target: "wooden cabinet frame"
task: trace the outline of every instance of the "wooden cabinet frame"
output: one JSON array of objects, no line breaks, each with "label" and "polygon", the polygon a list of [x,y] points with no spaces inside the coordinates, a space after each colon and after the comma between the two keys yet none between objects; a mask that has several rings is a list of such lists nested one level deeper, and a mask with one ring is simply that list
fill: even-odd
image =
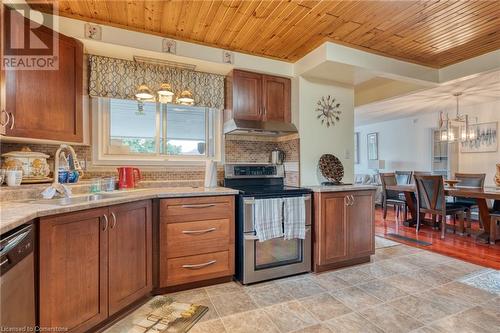
[{"label": "wooden cabinet frame", "polygon": [[374,236],[374,191],[367,190],[365,191],[327,192],[318,192],[314,194],[314,208],[315,206],[313,249],[313,270],[317,272],[358,263],[369,261],[371,255],[375,253]]},{"label": "wooden cabinet frame", "polygon": [[[149,294],[152,289],[152,200],[134,202],[41,218],[39,228],[39,321],[41,327],[68,327],[69,332],[86,332],[105,321],[111,316]],[[131,256],[127,249],[144,252],[143,263],[140,259],[135,262],[137,267],[130,267],[135,261],[126,262]],[[144,240],[137,244],[133,244],[133,238],[140,234],[142,228]],[[127,224],[137,229],[119,229],[122,225]],[[143,225],[133,225],[143,221]],[[120,279],[119,283],[115,283],[116,279]],[[124,242],[119,242],[118,237]],[[143,282],[141,286],[135,287]]]}]

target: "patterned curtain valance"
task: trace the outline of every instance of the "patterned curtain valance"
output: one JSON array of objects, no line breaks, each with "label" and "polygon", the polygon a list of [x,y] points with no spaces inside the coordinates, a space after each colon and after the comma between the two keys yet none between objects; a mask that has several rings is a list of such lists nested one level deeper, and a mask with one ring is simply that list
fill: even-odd
[{"label": "patterned curtain valance", "polygon": [[158,65],[93,55],[89,55],[89,62],[90,75],[89,84],[89,95],[95,97],[104,97],[124,99],[135,99],[135,93],[138,86],[144,82],[153,91],[157,91],[162,83],[169,83],[176,94],[186,89],[191,91],[195,101],[195,105],[220,109],[224,109],[224,76],[222,75],[200,72],[173,67]]}]

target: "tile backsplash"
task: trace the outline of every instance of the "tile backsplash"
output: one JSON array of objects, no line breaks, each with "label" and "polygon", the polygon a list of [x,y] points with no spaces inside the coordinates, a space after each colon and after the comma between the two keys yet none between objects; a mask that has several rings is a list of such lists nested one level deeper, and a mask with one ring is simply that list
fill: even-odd
[{"label": "tile backsplash", "polygon": [[[227,137],[225,141],[225,159],[226,163],[268,163],[271,151],[276,148],[285,152],[285,165],[286,175],[285,182],[289,185],[299,185],[299,139],[295,138],[285,141],[274,140],[270,142],[269,138],[247,137],[242,138],[236,137],[231,138]],[[144,181],[168,181],[184,183],[191,181],[197,184],[202,184],[204,177],[204,166],[177,167],[173,166],[171,167],[161,167],[160,170],[150,168],[142,168],[141,173]],[[50,156],[48,161],[52,170],[54,161],[53,156],[60,145],[54,144],[38,144],[12,143],[2,142],[0,145],[0,153],[4,153],[12,151],[18,151],[25,147],[29,147],[32,151],[45,153]],[[117,174],[114,167],[86,168],[83,179],[87,179],[97,177],[116,176]],[[74,145],[73,147],[80,161],[84,161],[86,166],[91,166],[92,150],[91,146],[80,146]],[[218,174],[219,183],[222,183],[224,176],[222,167],[219,167]]]}]

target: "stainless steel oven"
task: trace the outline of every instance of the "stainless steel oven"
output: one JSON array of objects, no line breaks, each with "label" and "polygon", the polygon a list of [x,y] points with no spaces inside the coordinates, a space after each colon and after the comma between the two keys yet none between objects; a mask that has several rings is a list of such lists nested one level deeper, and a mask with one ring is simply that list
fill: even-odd
[{"label": "stainless steel oven", "polygon": [[282,237],[260,242],[255,235],[254,220],[254,207],[255,197],[243,197],[243,226],[242,259],[242,275],[240,279],[243,284],[251,283],[292,275],[310,271],[311,267],[311,195],[305,193],[306,217],[306,234],[305,239],[284,240]]}]

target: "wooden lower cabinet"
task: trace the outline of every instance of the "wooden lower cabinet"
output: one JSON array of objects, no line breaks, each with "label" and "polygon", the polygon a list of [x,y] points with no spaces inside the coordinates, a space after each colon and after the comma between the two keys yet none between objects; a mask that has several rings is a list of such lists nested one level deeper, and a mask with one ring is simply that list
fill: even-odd
[{"label": "wooden lower cabinet", "polygon": [[159,240],[159,288],[164,288],[176,286],[218,278],[229,277],[234,274],[234,256],[235,236],[234,221],[235,215],[234,196],[219,196],[215,197],[181,198],[160,200]]},{"label": "wooden lower cabinet", "polygon": [[314,194],[315,215],[314,220],[314,236],[313,243],[314,261],[313,270],[317,272],[370,260],[370,255],[374,254],[374,191],[370,190],[362,191],[336,192],[318,192]]},{"label": "wooden lower cabinet", "polygon": [[108,234],[105,226],[104,217],[108,211],[106,207],[40,219],[39,266],[39,321],[41,327],[65,327],[71,332],[84,332],[96,325],[108,317],[108,262]]},{"label": "wooden lower cabinet", "polygon": [[152,232],[151,201],[141,201],[127,204],[109,207],[110,224],[109,231],[109,251],[108,255],[109,283],[109,315],[113,314],[150,292],[152,288]]},{"label": "wooden lower cabinet", "polygon": [[136,202],[60,215],[40,219],[39,264],[39,319],[41,327],[65,327],[70,332],[84,332],[104,321],[110,316],[128,305],[150,293],[152,286],[152,235],[151,200]]}]

